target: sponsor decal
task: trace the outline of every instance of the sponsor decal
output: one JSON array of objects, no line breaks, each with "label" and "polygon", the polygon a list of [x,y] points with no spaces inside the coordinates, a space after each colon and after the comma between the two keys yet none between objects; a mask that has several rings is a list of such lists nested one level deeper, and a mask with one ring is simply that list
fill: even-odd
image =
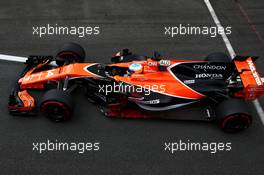
[{"label": "sponsor decal", "polygon": [[195,82],[195,80],[185,80],[184,83],[187,84],[194,84]]},{"label": "sponsor decal", "polygon": [[153,60],[152,62],[148,62],[148,66],[157,66],[157,62],[156,61],[154,62]]},{"label": "sponsor decal", "polygon": [[247,60],[247,62],[251,71],[254,78],[257,84],[258,85],[262,85],[262,81],[258,74],[256,70],[256,68],[252,60]]},{"label": "sponsor decal", "polygon": [[170,66],[171,64],[170,60],[160,60],[159,63],[161,66]]},{"label": "sponsor decal", "polygon": [[207,78],[218,79],[222,79],[223,77],[223,75],[221,74],[215,74],[203,73],[201,74],[197,74],[196,73],[195,78]]},{"label": "sponsor decal", "polygon": [[159,104],[160,103],[160,99],[154,99],[156,100],[142,101],[138,101],[139,103],[146,104]]},{"label": "sponsor decal", "polygon": [[211,70],[226,70],[226,66],[222,65],[208,65],[200,64],[197,64],[193,65],[193,68],[196,69]]},{"label": "sponsor decal", "polygon": [[46,55],[48,56],[40,55],[31,55],[27,58],[30,59],[37,59],[42,60],[47,59],[45,60],[53,59],[53,56]]}]

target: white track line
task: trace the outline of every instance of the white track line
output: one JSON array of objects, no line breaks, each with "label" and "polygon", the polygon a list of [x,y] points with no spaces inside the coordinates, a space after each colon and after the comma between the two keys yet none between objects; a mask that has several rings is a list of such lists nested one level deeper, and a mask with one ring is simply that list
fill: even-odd
[{"label": "white track line", "polygon": [[[205,3],[214,21],[218,28],[222,28],[222,26],[212,6],[209,0],[204,0]],[[237,55],[236,54],[228,38],[224,32],[221,33],[221,34],[223,41],[224,41],[231,58],[233,58]],[[253,103],[259,116],[261,120],[263,125],[264,125],[264,112],[258,100],[254,100]]]},{"label": "white track line", "polygon": [[259,101],[258,100],[254,100],[253,103],[261,120],[263,125],[264,125],[264,112],[262,107],[261,106]]},{"label": "white track line", "polygon": [[[204,1],[206,4],[209,11],[210,12],[213,19],[218,28],[223,28],[223,27],[220,22],[211,4],[209,0],[204,0]],[[224,32],[221,32],[221,34],[222,38],[225,43],[226,46],[231,58],[233,58],[237,55],[236,54],[228,38]]]},{"label": "white track line", "polygon": [[25,57],[12,56],[8,55],[0,54],[0,60],[12,61],[19,62],[26,62],[27,58]]}]

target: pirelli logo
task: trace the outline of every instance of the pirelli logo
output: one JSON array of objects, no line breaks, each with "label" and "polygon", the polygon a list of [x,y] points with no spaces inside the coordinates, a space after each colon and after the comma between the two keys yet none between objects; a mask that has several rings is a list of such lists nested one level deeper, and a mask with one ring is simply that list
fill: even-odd
[{"label": "pirelli logo", "polygon": [[256,70],[256,68],[252,60],[251,59],[249,60],[248,58],[247,62],[251,71],[254,78],[258,86],[259,84],[259,86],[262,85],[262,81],[260,77],[259,76],[259,75]]}]

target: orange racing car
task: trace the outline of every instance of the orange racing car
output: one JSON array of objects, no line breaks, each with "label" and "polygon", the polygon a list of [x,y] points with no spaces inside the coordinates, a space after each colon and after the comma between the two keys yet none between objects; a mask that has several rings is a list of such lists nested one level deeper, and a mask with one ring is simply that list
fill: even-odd
[{"label": "orange racing car", "polygon": [[[188,60],[164,59],[157,51],[150,57],[134,54],[125,49],[115,55],[109,64],[99,63],[85,63],[85,51],[80,45],[73,43],[68,43],[61,48],[55,57],[49,56],[29,56],[26,62],[26,67],[12,90],[10,95],[8,108],[11,114],[18,115],[36,115],[39,109],[48,117],[52,120],[58,122],[70,119],[73,113],[74,105],[72,95],[76,89],[84,89],[87,97],[91,103],[95,103],[103,114],[109,117],[128,118],[161,118],[191,120],[195,120],[216,121],[223,130],[229,132],[237,132],[245,129],[250,126],[252,119],[245,100],[254,100],[264,95],[264,86],[261,78],[254,64],[256,57],[246,56],[237,56],[231,60],[225,53],[213,53],[201,60]],[[38,106],[35,99],[29,92],[35,89],[46,90]],[[202,113],[201,117],[196,115],[197,111]]]}]

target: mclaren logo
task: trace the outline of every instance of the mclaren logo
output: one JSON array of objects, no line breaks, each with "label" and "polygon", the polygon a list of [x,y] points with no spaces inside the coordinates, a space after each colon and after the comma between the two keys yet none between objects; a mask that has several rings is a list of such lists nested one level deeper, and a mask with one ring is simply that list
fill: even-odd
[{"label": "mclaren logo", "polygon": [[253,60],[247,60],[247,62],[251,71],[254,78],[257,84],[258,85],[262,85],[262,81],[258,74],[256,70],[256,68],[253,62],[251,61]]},{"label": "mclaren logo", "polygon": [[217,66],[219,65],[208,65],[200,64],[196,64],[192,67],[195,69],[211,70],[226,70],[226,66],[221,65]]}]

